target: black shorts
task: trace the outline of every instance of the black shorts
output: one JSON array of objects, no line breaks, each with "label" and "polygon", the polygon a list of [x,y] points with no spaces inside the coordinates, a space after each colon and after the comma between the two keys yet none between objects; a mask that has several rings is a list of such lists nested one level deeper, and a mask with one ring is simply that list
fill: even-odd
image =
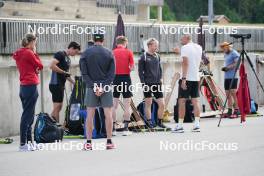
[{"label": "black shorts", "polygon": [[143,93],[145,98],[151,98],[152,96],[153,95],[156,99],[163,98],[163,94],[162,85],[161,83],[157,83],[155,84],[145,84],[143,87]]},{"label": "black shorts", "polygon": [[[231,83],[232,79],[225,79],[224,84],[224,86],[225,90],[229,90],[229,87],[231,89],[237,89],[238,79],[239,78],[235,78],[233,81],[232,86]],[[230,87],[231,84],[231,88]]]},{"label": "black shorts", "polygon": [[187,98],[185,99],[192,98],[198,98],[200,96],[199,93],[199,81],[186,81],[187,89],[187,90],[182,89],[181,84],[182,80],[179,80],[179,85],[178,98]]},{"label": "black shorts", "polygon": [[59,85],[54,85],[50,84],[49,87],[49,89],[52,95],[52,101],[55,103],[61,103],[63,102],[64,94],[64,87]]},{"label": "black shorts", "polygon": [[131,98],[133,96],[132,91],[132,89],[131,84],[132,84],[131,80],[130,75],[116,75],[114,80],[113,83],[113,97],[115,98],[119,98],[122,93],[123,98]]}]

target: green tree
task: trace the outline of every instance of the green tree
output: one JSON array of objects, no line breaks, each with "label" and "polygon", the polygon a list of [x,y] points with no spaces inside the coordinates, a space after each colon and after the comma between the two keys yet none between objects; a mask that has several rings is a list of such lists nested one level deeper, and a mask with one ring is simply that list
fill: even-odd
[{"label": "green tree", "polygon": [[[264,0],[214,0],[214,13],[217,15],[223,14],[230,18],[232,23],[264,23]],[[165,0],[164,9],[163,13],[165,21],[177,20],[178,21],[195,21],[201,15],[208,15],[208,0]]]}]

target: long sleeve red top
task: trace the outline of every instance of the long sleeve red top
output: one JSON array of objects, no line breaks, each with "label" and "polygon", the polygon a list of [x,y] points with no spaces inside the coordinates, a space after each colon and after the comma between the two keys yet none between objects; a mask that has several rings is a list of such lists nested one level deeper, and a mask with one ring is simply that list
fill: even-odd
[{"label": "long sleeve red top", "polygon": [[40,59],[38,55],[28,48],[20,48],[15,52],[13,53],[13,57],[16,62],[17,67],[20,74],[20,84],[23,85],[35,85],[39,84],[38,70],[42,70],[43,68],[43,66]]}]

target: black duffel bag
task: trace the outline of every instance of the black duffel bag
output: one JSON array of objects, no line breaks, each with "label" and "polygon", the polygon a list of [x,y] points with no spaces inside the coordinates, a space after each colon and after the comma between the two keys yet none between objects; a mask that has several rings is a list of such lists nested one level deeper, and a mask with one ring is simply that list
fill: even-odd
[{"label": "black duffel bag", "polygon": [[[187,99],[186,102],[186,110],[184,119],[184,123],[190,123],[194,121],[193,104],[192,106],[191,100]],[[174,119],[177,124],[178,122],[178,100],[177,103],[174,107]]]},{"label": "black duffel bag", "polygon": [[36,143],[50,143],[62,140],[64,131],[62,127],[58,125],[57,124],[47,113],[41,113],[37,115],[37,120],[35,124],[34,131],[34,139]]}]

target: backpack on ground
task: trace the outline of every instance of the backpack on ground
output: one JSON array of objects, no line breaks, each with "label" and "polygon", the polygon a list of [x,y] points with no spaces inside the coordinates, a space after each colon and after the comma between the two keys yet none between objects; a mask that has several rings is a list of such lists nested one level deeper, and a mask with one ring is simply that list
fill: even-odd
[{"label": "backpack on ground", "polygon": [[251,101],[251,105],[250,103],[251,107],[250,105],[251,109],[251,114],[256,114],[258,110],[258,105],[252,98]]},{"label": "backpack on ground", "polygon": [[46,113],[41,113],[37,115],[37,120],[35,124],[34,131],[34,141],[36,141],[36,143],[50,143],[62,140],[63,138],[64,131],[62,127],[57,125],[57,123]]},{"label": "backpack on ground", "polygon": [[[186,108],[185,106],[186,110],[184,119],[184,123],[190,123],[194,121],[193,104],[192,106],[191,100],[186,100]],[[177,124],[178,122],[179,117],[178,114],[178,100],[176,104],[174,107],[174,119]]]}]

